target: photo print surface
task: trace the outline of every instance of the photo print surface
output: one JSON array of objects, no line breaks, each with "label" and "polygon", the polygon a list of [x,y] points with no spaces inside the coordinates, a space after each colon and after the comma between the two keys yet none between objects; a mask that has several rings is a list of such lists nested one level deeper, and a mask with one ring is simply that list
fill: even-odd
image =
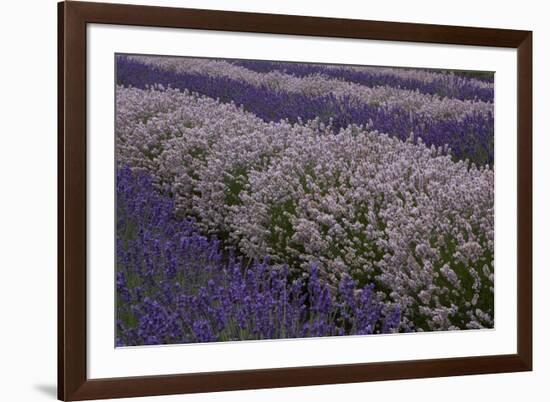
[{"label": "photo print surface", "polygon": [[488,72],[320,64],[289,62],[116,54],[116,347],[129,346],[488,329],[494,326],[494,73]]}]

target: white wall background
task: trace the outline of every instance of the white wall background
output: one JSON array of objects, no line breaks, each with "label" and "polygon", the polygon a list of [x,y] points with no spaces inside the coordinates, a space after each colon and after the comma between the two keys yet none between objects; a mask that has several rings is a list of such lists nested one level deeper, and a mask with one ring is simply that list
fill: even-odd
[{"label": "white wall background", "polygon": [[[46,401],[55,399],[56,381],[56,78],[56,0],[28,0],[2,3],[0,17],[1,36],[0,89],[1,130],[0,135],[0,372],[0,401]],[[366,400],[457,401],[472,400],[525,401],[547,401],[550,393],[547,382],[550,377],[550,344],[547,340],[550,328],[550,293],[547,289],[550,273],[546,266],[548,253],[546,224],[550,224],[548,206],[550,193],[545,177],[550,169],[550,159],[546,154],[550,148],[550,125],[544,113],[550,106],[546,97],[550,84],[547,73],[550,69],[550,28],[544,1],[464,0],[453,2],[422,0],[365,1],[349,0],[326,1],[304,0],[143,0],[136,3],[188,7],[397,21],[528,29],[534,31],[534,231],[535,372],[530,373],[507,374],[325,386],[134,399],[141,400],[196,402],[221,401],[233,402]]]}]

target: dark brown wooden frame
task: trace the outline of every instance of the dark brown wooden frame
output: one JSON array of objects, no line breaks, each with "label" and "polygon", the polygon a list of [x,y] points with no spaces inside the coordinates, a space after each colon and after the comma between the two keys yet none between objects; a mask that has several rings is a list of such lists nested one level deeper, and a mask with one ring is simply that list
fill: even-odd
[{"label": "dark brown wooden frame", "polygon": [[[58,398],[62,400],[77,400],[293,386],[509,372],[532,370],[532,32],[526,31],[387,22],[234,12],[96,3],[71,2],[58,3]],[[518,240],[517,291],[518,305],[517,354],[505,355],[291,368],[269,369],[106,379],[88,379],[86,371],[86,209],[86,24],[93,23],[300,35],[483,46],[517,48],[518,94],[518,122],[517,151],[518,165],[517,214]]]}]

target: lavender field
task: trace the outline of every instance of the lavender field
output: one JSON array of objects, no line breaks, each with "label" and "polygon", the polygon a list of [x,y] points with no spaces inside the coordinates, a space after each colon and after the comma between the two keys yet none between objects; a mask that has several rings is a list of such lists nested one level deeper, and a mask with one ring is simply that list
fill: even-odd
[{"label": "lavender field", "polygon": [[492,73],[327,65],[275,62],[116,55],[117,260],[116,264],[117,346],[124,346],[493,328],[494,192],[494,86]]}]

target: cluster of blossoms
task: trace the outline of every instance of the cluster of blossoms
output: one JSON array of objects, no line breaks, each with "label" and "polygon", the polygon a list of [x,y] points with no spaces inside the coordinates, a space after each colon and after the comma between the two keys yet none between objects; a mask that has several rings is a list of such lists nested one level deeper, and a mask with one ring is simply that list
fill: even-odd
[{"label": "cluster of blossoms", "polygon": [[[160,66],[152,65],[120,56],[117,60],[117,80],[120,85],[142,89],[147,89],[154,85],[159,85],[194,92],[218,100],[222,103],[235,103],[264,121],[274,121],[287,120],[292,123],[299,123],[316,119],[331,127],[335,132],[352,124],[361,125],[406,140],[412,133],[415,138],[422,138],[425,144],[439,146],[449,145],[452,149],[455,157],[461,159],[467,158],[480,165],[493,164],[493,138],[494,128],[492,111],[492,104],[482,102],[470,103],[471,107],[468,112],[454,116],[459,109],[452,105],[441,109],[442,102],[455,102],[453,98],[440,98],[434,95],[428,95],[438,101],[433,113],[426,112],[432,107],[425,99],[419,99],[419,104],[424,110],[411,110],[411,106],[398,103],[407,98],[401,93],[395,95],[398,102],[379,104],[372,99],[368,102],[358,102],[352,89],[339,95],[332,91],[318,90],[315,95],[301,92],[283,91],[273,88],[273,85],[256,85],[240,80],[217,75],[200,74],[192,68],[192,62],[203,63],[215,63],[208,60],[168,59],[190,64],[188,72],[179,65],[178,71],[173,71],[159,61]],[[446,115],[444,119],[435,113],[438,109]],[[384,91],[389,92],[403,90],[387,87]],[[484,107],[474,107],[478,103],[490,108],[484,112]],[[336,81],[339,85],[348,84],[343,81]],[[319,76],[320,82],[325,82],[324,78]],[[421,98],[427,96],[417,93]],[[356,84],[362,88],[371,88]]]},{"label": "cluster of blossoms", "polygon": [[146,90],[118,87],[117,92],[117,156],[119,163],[147,171],[158,188],[170,195],[179,216],[195,218],[195,227],[207,234],[217,234],[226,249],[233,249],[251,261],[262,261],[267,256],[274,271],[254,265],[252,271],[286,272],[295,280],[314,281],[319,277],[332,300],[340,293],[342,283],[352,278],[361,287],[368,286],[386,310],[397,304],[402,315],[399,326],[403,330],[428,330],[493,327],[493,170],[489,167],[478,167],[466,161],[455,161],[444,147],[427,146],[420,140],[403,140],[352,124],[336,131],[318,118],[304,124],[262,119],[232,104],[172,89],[152,88]]},{"label": "cluster of blossoms", "polygon": [[[461,119],[472,114],[493,114],[493,102],[480,101],[479,98],[493,98],[492,94],[472,95],[474,99],[463,99],[447,96],[457,92],[466,91],[458,78],[450,82],[441,82],[438,87],[442,88],[445,84],[451,84],[446,93],[436,88],[425,93],[418,90],[421,81],[412,81],[393,75],[391,79],[384,81],[362,76],[350,80],[342,79],[342,74],[351,76],[354,72],[346,69],[330,74],[331,69],[315,71],[316,66],[300,64],[294,66],[291,75],[276,69],[265,73],[257,72],[239,65],[221,60],[138,56],[118,56],[118,62],[123,65],[128,62],[138,63],[165,72],[205,76],[211,78],[224,78],[261,88],[283,93],[304,95],[308,97],[321,97],[329,94],[338,99],[342,98],[347,99],[354,105],[363,104],[386,108],[397,108],[423,116],[441,119],[453,118]],[[486,90],[475,87],[476,92]],[[302,73],[298,72],[300,68],[307,69]],[[359,72],[365,76],[368,72]]]},{"label": "cluster of blossoms", "polygon": [[308,337],[396,332],[400,326],[400,309],[383,303],[371,286],[358,287],[356,282],[348,276],[343,277],[334,295],[319,278],[317,267],[312,265],[307,279],[291,279],[287,269],[276,269],[264,261],[244,265],[242,260],[221,251],[219,241],[207,238],[199,234],[191,220],[179,218],[174,214],[173,201],[158,191],[149,175],[142,171],[120,168],[117,173],[117,346],[126,346],[197,342]]}]

